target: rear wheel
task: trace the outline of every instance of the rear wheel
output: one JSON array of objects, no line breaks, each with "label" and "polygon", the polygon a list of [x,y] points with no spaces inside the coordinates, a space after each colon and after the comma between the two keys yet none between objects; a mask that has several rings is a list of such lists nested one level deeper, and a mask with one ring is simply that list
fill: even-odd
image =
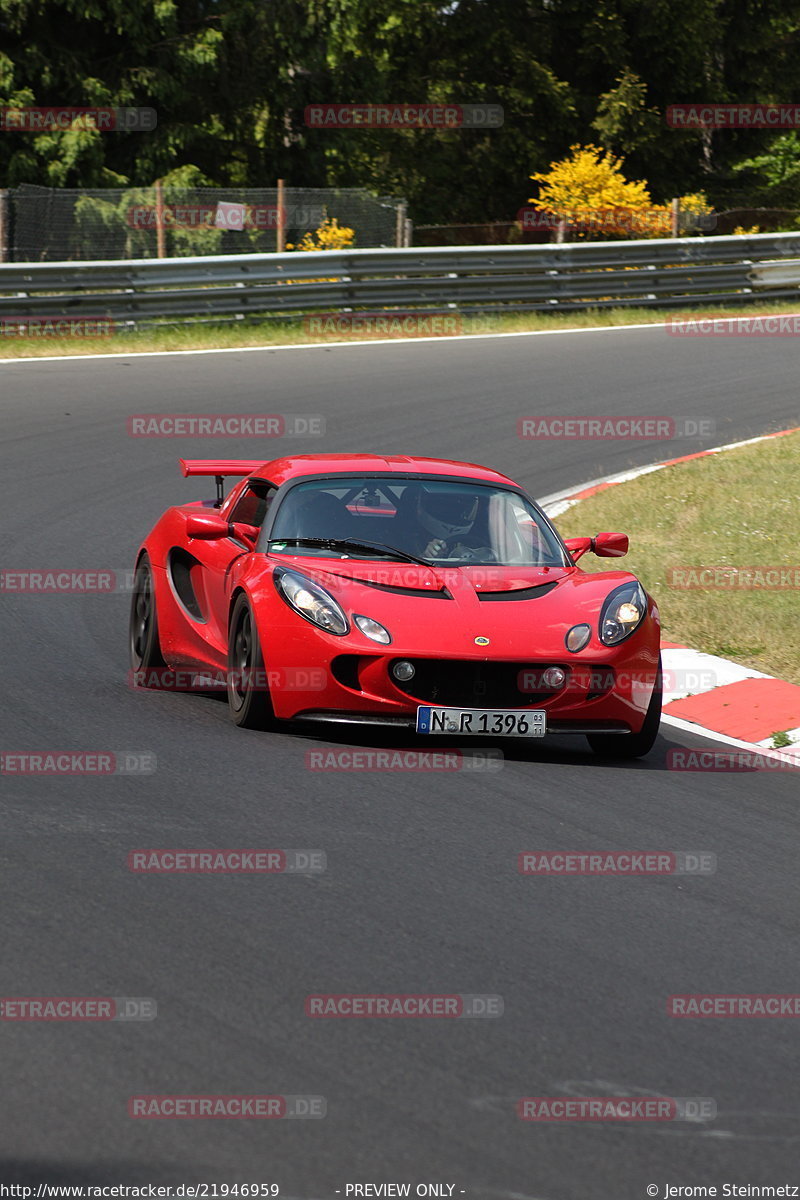
[{"label": "rear wheel", "polygon": [[228,677],[227,686],[229,707],[232,719],[238,726],[253,729],[265,729],[272,723],[274,715],[267,685],[266,673],[255,621],[248,599],[244,594],[240,594],[235,603],[229,627],[228,662]]},{"label": "rear wheel", "polygon": [[662,708],[663,691],[661,657],[659,661],[655,685],[642,728],[638,734],[616,734],[612,735],[596,734],[587,735],[587,739],[592,750],[601,758],[621,760],[632,759],[646,755],[652,747],[658,735]]},{"label": "rear wheel", "polygon": [[135,573],[130,615],[129,637],[130,659],[132,669],[137,672],[166,666],[160,647],[155,594],[151,564],[148,556],[144,553],[138,562]]}]

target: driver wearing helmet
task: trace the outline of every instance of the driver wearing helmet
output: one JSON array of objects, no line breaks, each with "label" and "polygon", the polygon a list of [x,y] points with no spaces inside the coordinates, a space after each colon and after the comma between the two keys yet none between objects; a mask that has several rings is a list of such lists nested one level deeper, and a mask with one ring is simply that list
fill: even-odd
[{"label": "driver wearing helmet", "polygon": [[426,558],[445,559],[481,560],[493,556],[490,548],[478,545],[476,539],[471,534],[479,511],[479,498],[474,492],[468,492],[423,486],[419,488],[416,498],[416,504],[411,511],[416,516],[417,527],[414,538],[416,551]]}]

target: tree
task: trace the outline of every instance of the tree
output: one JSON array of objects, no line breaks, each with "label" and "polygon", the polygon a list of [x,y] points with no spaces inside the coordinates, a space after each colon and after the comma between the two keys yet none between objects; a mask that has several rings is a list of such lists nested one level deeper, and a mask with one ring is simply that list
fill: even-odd
[{"label": "tree", "polygon": [[620,150],[625,153],[652,146],[662,134],[663,118],[656,107],[646,107],[647,86],[641,78],[627,67],[617,80],[614,89],[599,96],[597,115],[591,126],[599,133],[603,148]]},{"label": "tree", "polygon": [[752,173],[760,194],[771,204],[778,206],[791,206],[800,205],[800,135],[794,131],[778,135],[771,140],[767,152],[741,161],[733,169],[738,173]]},{"label": "tree", "polygon": [[[40,134],[5,133],[0,139],[0,187],[25,182],[63,187],[145,186],[175,171],[189,170],[217,185],[265,186],[282,177],[295,186],[350,186],[406,197],[416,223],[482,222],[513,217],[524,197],[530,170],[542,171],[575,144],[596,141],[612,155],[624,155],[628,169],[663,205],[678,191],[707,191],[719,208],[728,202],[772,198],[773,183],[761,167],[735,170],[768,154],[764,134],[754,130],[671,130],[663,115],[669,105],[684,102],[786,102],[800,91],[800,0],[138,0],[0,0],[0,105],[148,106],[158,110],[158,127],[151,133],[101,133],[87,128]],[[498,129],[323,130],[307,128],[302,112],[309,103],[361,101],[423,103],[490,103],[502,105],[506,120]]]},{"label": "tree", "polygon": [[5,187],[25,182],[63,186],[145,185],[179,167],[190,167],[217,184],[270,184],[288,168],[290,144],[285,123],[295,89],[292,65],[311,53],[315,42],[312,0],[163,0],[130,4],[123,0],[0,0],[0,106],[145,106],[157,109],[158,127],[151,133],[72,130],[63,132],[7,133],[0,139],[0,182]]},{"label": "tree", "polygon": [[416,223],[480,222],[514,214],[524,193],[526,164],[547,163],[573,131],[574,100],[570,89],[548,62],[552,21],[547,0],[464,0],[448,4],[438,0],[325,0],[325,61],[314,81],[318,99],[334,102],[490,103],[503,105],[506,120],[499,129],[307,131],[300,139],[304,150],[321,154],[328,184],[367,187],[378,192],[406,196]]}]

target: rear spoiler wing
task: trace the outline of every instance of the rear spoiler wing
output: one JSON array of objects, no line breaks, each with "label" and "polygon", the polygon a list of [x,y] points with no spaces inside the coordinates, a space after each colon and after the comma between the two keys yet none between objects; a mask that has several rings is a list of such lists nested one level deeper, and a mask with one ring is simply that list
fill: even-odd
[{"label": "rear spoiler wing", "polygon": [[180,459],[179,461],[183,477],[196,476],[234,476],[243,477],[248,475],[263,465],[263,460],[194,460]]},{"label": "rear spoiler wing", "polygon": [[220,508],[223,502],[223,481],[226,476],[246,477],[263,465],[263,460],[194,460],[180,459],[179,463],[184,477],[197,476],[215,476],[217,491],[215,507]]}]

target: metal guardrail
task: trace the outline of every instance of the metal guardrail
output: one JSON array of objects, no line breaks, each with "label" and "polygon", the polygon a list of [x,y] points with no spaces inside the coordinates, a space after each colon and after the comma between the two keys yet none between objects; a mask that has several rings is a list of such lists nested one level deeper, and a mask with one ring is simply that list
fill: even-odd
[{"label": "metal guardrail", "polygon": [[789,259],[784,262],[774,262],[770,261],[762,262],[754,266],[749,273],[749,277],[755,287],[778,287],[782,289],[800,286],[800,260]]},{"label": "metal guardrail", "polygon": [[674,306],[700,302],[742,303],[755,298],[786,297],[789,283],[773,273],[780,260],[800,256],[800,233],[529,246],[375,249],[100,262],[0,264],[0,318],[63,317],[109,318],[122,323],[192,317],[214,318],[383,309],[406,311],[508,312],[518,310],[569,310],[589,307]]}]

